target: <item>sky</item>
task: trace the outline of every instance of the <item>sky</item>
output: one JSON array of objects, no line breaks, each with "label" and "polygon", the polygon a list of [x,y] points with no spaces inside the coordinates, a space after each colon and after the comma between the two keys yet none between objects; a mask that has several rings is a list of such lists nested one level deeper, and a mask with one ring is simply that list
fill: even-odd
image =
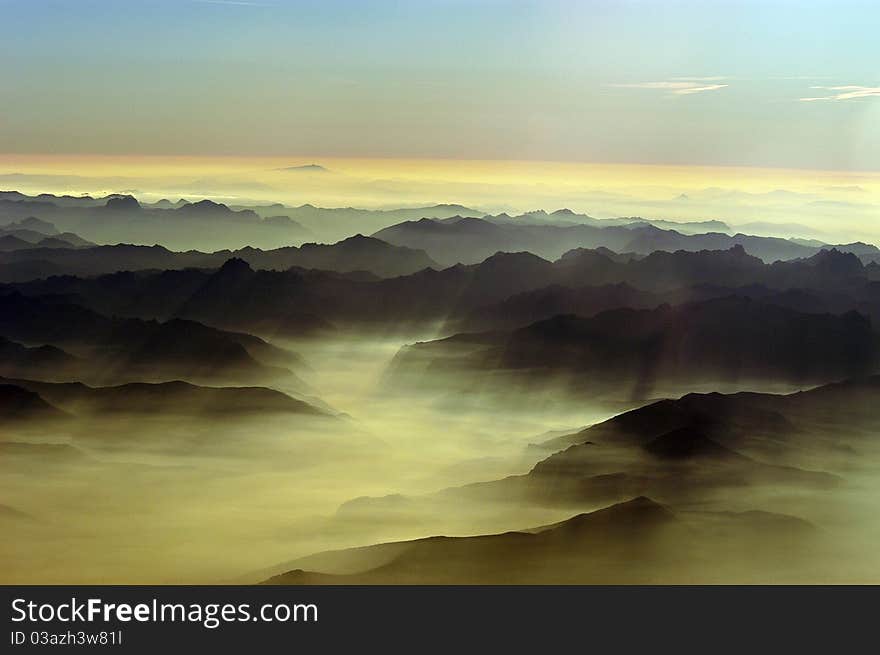
[{"label": "sky", "polygon": [[557,1],[445,0],[378,1],[192,0],[0,0],[3,34],[0,45],[0,155],[103,155],[508,160],[776,168],[880,172],[880,12],[869,2],[766,1],[760,2]]}]

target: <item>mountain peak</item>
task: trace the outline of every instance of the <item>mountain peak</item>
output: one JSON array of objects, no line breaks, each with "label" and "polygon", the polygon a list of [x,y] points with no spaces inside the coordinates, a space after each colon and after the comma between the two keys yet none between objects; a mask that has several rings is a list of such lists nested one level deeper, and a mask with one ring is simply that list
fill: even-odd
[{"label": "mountain peak", "polygon": [[823,249],[805,261],[809,265],[826,272],[839,275],[850,275],[859,274],[863,269],[863,265],[857,256],[850,252],[841,251],[833,247],[829,249]]},{"label": "mountain peak", "polygon": [[123,211],[138,210],[142,207],[135,197],[128,195],[118,196],[109,198],[105,205],[106,210],[119,211]]},{"label": "mountain peak", "polygon": [[228,206],[224,204],[215,202],[208,199],[204,199],[193,203],[188,203],[180,206],[177,211],[181,211],[189,213],[204,213],[220,211],[231,212]]},{"label": "mountain peak", "polygon": [[700,429],[693,426],[685,426],[666,433],[656,438],[643,446],[644,450],[656,457],[667,459],[688,459],[696,457],[712,457],[717,458],[735,456],[736,454],[706,436]]},{"label": "mountain peak", "polygon": [[312,163],[308,164],[278,168],[277,171],[290,172],[298,172],[325,173],[329,172],[327,168],[318,164]]},{"label": "mountain peak", "polygon": [[225,261],[223,265],[218,270],[218,274],[225,276],[232,275],[249,274],[254,272],[250,265],[244,260],[238,257],[234,257]]},{"label": "mountain peak", "polygon": [[478,265],[481,268],[501,265],[520,266],[536,264],[550,264],[546,260],[527,251],[513,252],[509,252],[499,251],[490,256]]},{"label": "mountain peak", "polygon": [[640,496],[592,512],[580,514],[552,526],[547,526],[548,532],[567,533],[584,529],[596,529],[635,530],[667,524],[676,520],[675,516],[668,508],[646,496]]},{"label": "mountain peak", "polygon": [[344,244],[348,246],[352,246],[371,245],[380,244],[389,245],[379,239],[359,233],[348,237],[337,243],[336,245]]}]

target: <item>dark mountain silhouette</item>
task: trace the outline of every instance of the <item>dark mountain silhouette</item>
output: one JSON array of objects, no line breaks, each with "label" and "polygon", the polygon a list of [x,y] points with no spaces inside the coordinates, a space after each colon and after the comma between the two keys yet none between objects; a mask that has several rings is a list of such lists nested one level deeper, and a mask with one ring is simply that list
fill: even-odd
[{"label": "dark mountain silhouette", "polygon": [[256,268],[275,270],[285,270],[292,267],[322,269],[341,272],[366,271],[382,277],[391,277],[406,274],[437,265],[422,252],[396,247],[374,239],[358,235],[332,245],[305,244],[301,247],[288,247],[265,251],[249,247],[234,251],[221,251],[206,253],[196,251],[174,252],[160,246],[143,246],[124,244],[108,246],[65,248],[38,246],[24,242],[14,237],[0,237],[0,251],[3,238],[17,241],[9,247],[11,251],[0,252],[0,280],[15,281],[22,278],[5,272],[11,267],[18,272],[23,263],[40,264],[35,267],[39,277],[60,274],[87,276],[124,271],[155,269],[218,268],[229,258],[237,257],[246,261]]},{"label": "dark mountain silhouette", "polygon": [[[880,285],[869,278],[867,269],[853,255],[830,250],[807,259],[767,265],[738,247],[725,251],[655,253],[643,258],[621,257],[605,251],[574,249],[553,263],[528,253],[496,253],[478,265],[450,267],[441,271],[426,269],[413,274],[380,280],[364,272],[343,274],[295,269],[279,272],[242,270],[235,278],[209,270],[178,270],[113,274],[91,279],[56,277],[14,286],[27,295],[57,295],[107,314],[166,319],[177,315],[229,328],[296,335],[328,329],[327,324],[356,327],[446,323],[445,333],[519,327],[560,314],[572,313],[588,317],[605,310],[626,307],[646,309],[736,295],[806,313],[844,313],[855,310],[880,322]],[[146,268],[167,266],[170,259],[186,256],[178,265],[206,263],[192,254],[136,247],[125,260]],[[239,259],[255,270],[255,261],[277,269],[290,262],[268,259],[272,252],[242,251],[211,264],[218,270],[228,258]],[[337,265],[335,257],[309,264]],[[108,269],[122,264],[111,257],[105,264]],[[34,270],[21,270],[13,274],[33,277]],[[236,304],[248,311],[230,311]]]},{"label": "dark mountain silhouette", "polygon": [[[738,245],[747,252],[767,262],[810,257],[822,248],[804,245],[784,239],[737,234],[732,236],[724,233],[686,234],[673,230],[666,230],[646,224],[600,227],[592,225],[544,225],[503,223],[477,218],[455,217],[443,220],[422,219],[398,224],[376,232],[373,236],[393,244],[423,250],[437,261],[447,265],[458,263],[471,264],[479,262],[498,251],[510,252],[527,251],[548,259],[556,259],[574,247],[591,248],[604,247],[616,252],[632,252],[646,255],[659,250],[672,252],[677,251],[725,250]],[[862,245],[855,245],[855,249],[862,253]],[[849,246],[838,246],[838,250],[846,250]]]},{"label": "dark mountain silhouette", "polygon": [[86,357],[83,374],[91,378],[100,374],[103,379],[136,379],[141,375],[150,379],[176,377],[203,379],[238,379],[265,376],[292,375],[283,366],[298,366],[299,360],[297,356],[250,335],[219,330],[196,322],[174,319],[165,322],[109,318],[77,305],[26,297],[14,293],[0,296],[0,335],[20,342],[58,345],[73,353]]},{"label": "dark mountain silhouette", "polygon": [[[665,296],[637,289],[625,283],[573,288],[555,284],[538,289],[513,294],[501,302],[483,305],[471,310],[465,316],[452,318],[446,323],[449,331],[476,331],[506,329],[521,327],[559,314],[573,314],[588,317],[606,310],[625,307],[634,308],[651,308],[669,302]],[[690,294],[680,294],[674,299],[684,301],[694,299]],[[723,293],[732,294],[733,290],[725,289]]]},{"label": "dark mountain silhouette", "polygon": [[[357,554],[361,565],[372,566],[361,573],[342,576],[319,574],[298,569],[270,578],[267,584],[413,584],[434,584],[454,581],[465,584],[498,583],[507,578],[507,583],[519,582],[530,577],[518,572],[544,569],[544,575],[556,577],[548,572],[547,567],[576,564],[571,560],[579,550],[578,563],[568,571],[570,578],[578,579],[577,571],[586,565],[591,569],[608,565],[614,547],[628,544],[625,550],[631,553],[632,543],[641,543],[646,551],[663,530],[676,522],[676,518],[669,510],[646,498],[636,498],[630,501],[588,514],[582,514],[554,526],[549,526],[537,532],[527,531],[472,537],[435,537],[370,547]],[[598,577],[603,574],[593,569],[590,574]]]},{"label": "dark mountain silhouette", "polygon": [[23,250],[45,248],[76,248],[96,245],[71,232],[60,233],[53,224],[45,222],[33,217],[29,217],[0,227],[0,251]]},{"label": "dark mountain silhouette", "polygon": [[[613,387],[630,389],[634,398],[650,397],[654,389],[679,380],[687,383],[774,380],[796,383],[825,382],[874,372],[878,366],[878,339],[867,318],[852,311],[843,315],[809,314],[736,296],[646,310],[620,309],[603,312],[589,319],[563,314],[508,333],[464,334],[403,348],[395,363],[395,374],[409,381],[408,370],[430,370],[453,372],[462,380],[475,373],[498,371],[518,374],[543,385],[551,382],[547,375],[565,375],[565,386],[576,393]],[[462,344],[472,344],[462,354]]]},{"label": "dark mountain silhouette", "polygon": [[66,414],[47,402],[36,393],[13,384],[0,383],[0,424],[6,424],[24,421],[34,421],[57,420],[65,418]]},{"label": "dark mountain silhouette", "polygon": [[[265,580],[264,584],[308,585],[313,584],[577,584],[678,582],[686,569],[690,580],[721,581],[736,576],[745,565],[758,575],[767,573],[786,559],[804,557],[801,549],[813,539],[814,531],[808,523],[793,517],[763,513],[695,513],[673,511],[647,497],[641,496],[592,512],[580,514],[562,522],[527,530],[469,537],[435,537],[319,554],[286,564],[287,570]],[[749,552],[758,543],[765,545],[757,552]]]},{"label": "dark mountain silhouette", "polygon": [[357,234],[332,245],[310,243],[304,244],[296,252],[291,248],[284,248],[264,253],[257,257],[249,257],[249,248],[233,253],[258,268],[284,270],[295,266],[299,268],[327,270],[341,272],[366,271],[381,277],[397,277],[437,265],[423,252],[410,249],[401,249],[376,239]]},{"label": "dark mountain silhouette", "polygon": [[692,425],[688,425],[668,432],[654,439],[643,446],[644,450],[655,457],[678,460],[694,458],[714,458],[725,459],[739,457],[739,455],[705,436],[701,429]]},{"label": "dark mountain silhouette", "polygon": [[0,385],[12,385],[36,394],[53,405],[75,416],[95,415],[103,419],[122,413],[140,413],[161,416],[175,415],[222,416],[253,414],[295,414],[328,416],[327,412],[308,403],[272,389],[257,387],[203,387],[179,381],[152,384],[148,383],[132,383],[108,387],[92,387],[79,383],[51,383],[26,380],[0,378]]},{"label": "dark mountain silhouette", "polygon": [[33,248],[34,244],[16,236],[8,234],[2,234],[0,237],[0,251],[12,251]]},{"label": "dark mountain silhouette", "polygon": [[109,198],[104,207],[105,211],[114,212],[118,212],[137,211],[141,209],[141,206],[137,199],[131,196],[123,196]]},{"label": "dark mountain silhouette", "polygon": [[[766,438],[786,439],[797,432],[795,426],[779,408],[783,406],[782,396],[749,393],[727,394],[713,393],[705,394],[691,393],[676,399],[664,399],[618,415],[608,420],[575,433],[558,437],[541,445],[558,450],[589,441],[596,443],[607,442],[621,442],[643,446],[659,436],[676,433],[683,428],[694,430],[696,434],[720,441],[738,444],[745,439],[754,441]],[[819,389],[831,389],[834,385],[828,385]]]},{"label": "dark mountain silhouette", "polygon": [[80,359],[69,354],[58,348],[46,345],[31,347],[27,347],[0,336],[0,375],[12,377],[24,376],[45,379],[63,379],[73,375],[82,363]]},{"label": "dark mountain silhouette", "polygon": [[214,325],[245,330],[271,336],[325,336],[333,332],[333,327],[330,323],[304,308],[296,294],[287,294],[284,282],[290,282],[295,273],[276,275],[256,272],[243,260],[236,258],[229,260],[190,295],[178,308],[177,314]]}]

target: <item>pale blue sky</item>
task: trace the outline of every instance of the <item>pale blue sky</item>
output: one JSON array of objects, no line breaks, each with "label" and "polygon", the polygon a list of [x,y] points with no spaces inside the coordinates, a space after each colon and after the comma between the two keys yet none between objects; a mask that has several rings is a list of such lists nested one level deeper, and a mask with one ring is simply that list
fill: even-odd
[{"label": "pale blue sky", "polygon": [[0,43],[1,153],[207,154],[522,159],[796,167],[880,171],[880,11],[870,2],[633,2],[375,1],[193,0],[0,0],[4,36]]}]

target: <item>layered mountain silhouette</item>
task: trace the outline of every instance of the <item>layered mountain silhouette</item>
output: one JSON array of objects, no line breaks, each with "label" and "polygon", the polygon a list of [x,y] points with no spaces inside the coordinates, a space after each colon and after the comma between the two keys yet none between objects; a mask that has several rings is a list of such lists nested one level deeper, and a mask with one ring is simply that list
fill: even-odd
[{"label": "layered mountain silhouette", "polygon": [[[0,222],[14,223],[29,219],[55,224],[62,232],[82,235],[86,240],[102,243],[162,244],[175,250],[236,249],[246,245],[266,249],[313,240],[335,242],[356,233],[372,233],[390,243],[424,250],[440,264],[476,263],[499,251],[528,251],[552,260],[576,246],[646,254],[658,250],[685,250],[726,249],[738,244],[765,261],[809,257],[826,245],[817,242],[729,233],[731,228],[719,221],[680,223],[636,217],[597,219],[568,210],[528,212],[519,216],[490,215],[459,205],[449,204],[388,210],[371,210],[350,208],[288,207],[283,204],[230,206],[210,200],[142,203],[131,195],[113,194],[101,198],[50,195],[29,196],[14,190],[0,192]],[[877,248],[867,244],[857,243],[837,246],[862,257],[866,263],[880,258]]]},{"label": "layered mountain silhouette", "polygon": [[60,233],[53,224],[33,217],[29,217],[0,226],[0,251],[26,250],[44,248],[75,248],[92,246],[96,245],[71,232]]},{"label": "layered mountain silhouette", "polygon": [[[441,220],[424,218],[395,225],[376,232],[373,236],[393,244],[423,250],[436,260],[446,265],[478,263],[498,251],[510,252],[527,251],[547,259],[556,259],[574,247],[591,248],[604,247],[616,252],[631,252],[646,255],[656,251],[678,251],[725,250],[738,245],[748,253],[767,262],[809,257],[817,253],[822,247],[810,246],[780,238],[718,233],[698,234],[684,234],[675,230],[666,230],[644,223],[622,226],[599,227],[592,225],[550,225],[520,224],[462,217]],[[864,244],[851,244],[837,249],[865,254],[865,248],[869,248],[871,256],[880,256],[880,251]]]},{"label": "layered mountain silhouette", "polygon": [[265,251],[249,247],[235,251],[221,251],[206,253],[197,251],[173,252],[161,246],[143,246],[124,244],[88,247],[66,247],[56,244],[50,247],[45,245],[3,247],[2,239],[20,240],[15,237],[0,237],[0,281],[19,281],[62,274],[88,276],[124,271],[155,269],[217,268],[230,258],[240,258],[259,268],[273,270],[285,270],[292,267],[320,269],[343,272],[365,271],[381,277],[391,277],[403,275],[436,265],[425,253],[389,245],[378,240],[358,235],[332,245],[306,244],[300,247],[287,247]]},{"label": "layered mountain silhouette", "polygon": [[640,217],[624,217],[600,219],[568,209],[560,209],[552,212],[541,210],[532,211],[513,216],[506,213],[482,216],[483,220],[503,225],[552,225],[561,226],[588,225],[598,227],[623,226],[630,227],[638,227],[650,225],[663,229],[673,229],[688,234],[712,232],[730,232],[732,228],[722,221],[714,220],[680,222],[657,219],[648,219]]},{"label": "layered mountain silhouette", "polygon": [[234,209],[251,209],[263,217],[274,215],[282,215],[291,219],[302,225],[319,240],[327,242],[338,241],[350,235],[360,233],[370,233],[406,220],[417,219],[424,217],[435,218],[446,218],[458,215],[479,217],[482,212],[457,204],[439,204],[430,206],[381,210],[373,210],[349,207],[341,208],[325,208],[307,204],[295,207],[288,207],[281,204],[274,204],[266,206],[235,206]]},{"label": "layered mountain silhouette", "polygon": [[[617,255],[606,250],[572,250],[554,263],[528,253],[498,253],[476,265],[424,271],[380,280],[369,274],[306,270],[266,271],[245,261],[252,253],[222,261],[214,271],[193,269],[114,274],[93,278],[62,276],[10,286],[28,295],[56,295],[103,313],[165,320],[177,316],[237,329],[294,335],[324,330],[330,325],[376,326],[445,323],[446,334],[464,331],[521,327],[555,315],[571,313],[587,317],[604,310],[622,307],[647,308],[736,295],[806,313],[845,313],[853,310],[880,321],[880,284],[872,279],[870,266],[864,266],[853,254],[824,250],[808,259],[766,264],[736,247],[725,251],[655,253],[643,258]],[[162,261],[169,255],[161,249],[137,249],[138,253],[155,250]],[[143,261],[148,268],[162,262]]]},{"label": "layered mountain silhouette", "polygon": [[[308,403],[272,389],[257,387],[203,387],[180,381],[160,383],[134,383],[105,387],[93,387],[80,383],[52,383],[29,380],[0,378],[0,388],[4,389],[9,403],[17,394],[23,401],[29,398],[27,406],[60,409],[69,416],[111,418],[118,414],[150,414],[158,416],[192,415],[208,418],[249,415],[296,414],[302,415],[329,416],[327,412]],[[32,412],[27,418],[44,418],[39,412]]]},{"label": "layered mountain silhouette", "polygon": [[[297,355],[273,346],[258,338],[247,334],[222,331],[196,322],[177,319],[161,322],[152,320],[109,318],[78,305],[44,298],[32,298],[13,293],[0,296],[0,335],[17,342],[57,346],[81,358],[80,375],[92,380],[171,379],[178,377],[198,379],[239,380],[293,375],[287,367],[297,367],[300,361]],[[55,351],[39,351],[57,357],[61,356]]]},{"label": "layered mountain silhouette", "polygon": [[0,336],[0,375],[16,377],[21,376],[32,376],[43,379],[66,378],[75,374],[82,361],[59,348],[47,345],[28,347]]},{"label": "layered mountain silhouette", "polygon": [[152,203],[142,203],[129,194],[112,194],[104,197],[41,195],[31,196],[15,191],[0,191],[0,222],[15,222],[32,217],[58,226],[64,231],[76,232],[95,242],[106,243],[162,244],[174,249],[235,249],[246,245],[269,249],[285,244],[297,244],[314,239],[332,243],[357,233],[372,232],[407,219],[426,217],[444,218],[458,214],[483,215],[460,205],[446,205],[390,210],[371,210],[348,208],[320,208],[309,205],[290,207],[280,204],[231,206],[205,199],[191,202],[183,199],[173,202],[165,199]]},{"label": "layered mountain silhouette", "polygon": [[224,204],[206,200],[169,206],[162,204],[155,206],[142,205],[133,195],[115,194],[101,198],[42,195],[33,197],[16,192],[0,192],[0,219],[18,219],[31,216],[50,222],[64,230],[84,235],[89,240],[106,243],[163,243],[175,248],[228,248],[249,244],[272,247],[281,243],[300,243],[310,236],[309,231],[288,217],[267,221],[250,209],[234,210]]},{"label": "layered mountain silhouette", "polygon": [[658,388],[676,382],[775,380],[799,384],[825,382],[875,372],[880,364],[877,337],[868,318],[854,312],[839,315],[806,313],[735,296],[673,306],[664,305],[650,310],[620,309],[603,312],[589,318],[563,314],[510,332],[489,332],[458,335],[441,340],[416,344],[402,349],[392,368],[393,374],[408,383],[414,375],[451,373],[465,381],[471,375],[498,371],[511,373],[536,384],[552,384],[552,376],[563,376],[565,386],[577,393],[614,387],[630,390],[634,398],[647,398]]}]

